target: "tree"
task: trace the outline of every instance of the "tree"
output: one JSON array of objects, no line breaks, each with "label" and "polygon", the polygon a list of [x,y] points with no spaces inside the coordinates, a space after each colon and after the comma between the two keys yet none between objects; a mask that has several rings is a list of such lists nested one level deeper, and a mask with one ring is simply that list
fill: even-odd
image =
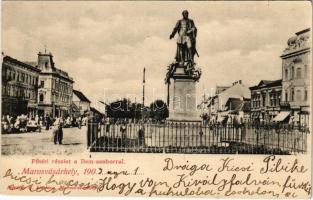
[{"label": "tree", "polygon": [[106,106],[107,116],[111,118],[117,119],[122,118],[134,119],[138,119],[142,118],[142,104],[138,103],[132,103],[129,99],[123,98],[125,99],[115,101],[110,103],[107,105]]},{"label": "tree", "polygon": [[162,120],[166,119],[169,115],[169,113],[167,105],[164,101],[160,100],[156,100],[150,104],[150,117],[157,120]]},{"label": "tree", "polygon": [[125,99],[115,101],[110,103],[110,104],[106,106],[107,113],[108,117],[115,118],[128,118],[129,113],[129,107],[130,101],[124,98]]}]

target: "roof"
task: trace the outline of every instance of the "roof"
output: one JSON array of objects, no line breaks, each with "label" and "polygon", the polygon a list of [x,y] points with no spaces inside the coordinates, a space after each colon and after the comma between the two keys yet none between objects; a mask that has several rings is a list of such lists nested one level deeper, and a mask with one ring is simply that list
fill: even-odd
[{"label": "roof", "polygon": [[228,110],[239,110],[243,101],[241,99],[237,98],[229,98],[226,103],[225,106],[229,107],[228,108]]},{"label": "roof", "polygon": [[296,35],[300,35],[306,32],[310,31],[310,28],[307,28],[305,29],[295,33]]},{"label": "roof", "polygon": [[269,87],[282,86],[282,79],[280,79],[278,80],[273,81],[265,86]]},{"label": "roof", "polygon": [[103,115],[105,114],[99,111],[93,107],[90,107],[90,111],[94,113],[98,113],[96,114],[104,116]]},{"label": "roof", "polygon": [[15,63],[19,65],[27,68],[37,72],[41,72],[39,71],[41,70],[36,67],[25,62],[23,62],[9,56],[4,56],[3,58],[3,62],[8,61],[6,62],[11,62]]},{"label": "roof", "polygon": [[232,86],[216,86],[216,90],[215,93],[216,95],[223,92],[224,91],[231,87]]},{"label": "roof", "polygon": [[226,106],[228,107],[228,110],[236,111],[237,112],[242,111],[247,112],[245,111],[250,111],[250,100],[246,99],[242,100],[238,98],[229,98],[225,105]]},{"label": "roof", "polygon": [[207,99],[208,105],[207,103],[207,107],[210,107],[213,101],[214,104],[214,99],[218,98],[217,97],[217,95],[212,96],[214,97],[210,97]]},{"label": "roof", "polygon": [[53,69],[58,75],[71,81],[73,81],[73,78],[68,75],[68,73],[58,68],[54,67]]},{"label": "roof", "polygon": [[256,85],[248,88],[251,90],[263,88],[270,87],[282,86],[282,79],[277,79],[279,80],[261,80],[258,85]]},{"label": "roof", "polygon": [[91,103],[91,102],[82,92],[77,90],[73,90],[73,92],[81,101]]},{"label": "roof", "polygon": [[31,61],[22,61],[25,63],[32,66],[37,68],[37,62]]}]

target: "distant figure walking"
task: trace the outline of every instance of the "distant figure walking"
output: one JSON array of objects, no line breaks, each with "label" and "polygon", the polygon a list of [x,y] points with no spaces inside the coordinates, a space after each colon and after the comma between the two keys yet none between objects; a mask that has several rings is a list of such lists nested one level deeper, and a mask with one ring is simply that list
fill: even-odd
[{"label": "distant figure walking", "polygon": [[45,122],[46,130],[49,130],[51,122],[51,120],[48,114],[47,114],[45,118]]}]

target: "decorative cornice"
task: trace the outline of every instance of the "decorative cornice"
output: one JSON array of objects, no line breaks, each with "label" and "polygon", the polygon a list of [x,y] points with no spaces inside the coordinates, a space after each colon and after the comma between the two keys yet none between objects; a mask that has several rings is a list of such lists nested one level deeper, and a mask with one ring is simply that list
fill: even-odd
[{"label": "decorative cornice", "polygon": [[307,47],[305,48],[299,49],[292,51],[287,52],[281,55],[280,57],[283,59],[295,56],[309,52],[310,52],[311,47]]}]

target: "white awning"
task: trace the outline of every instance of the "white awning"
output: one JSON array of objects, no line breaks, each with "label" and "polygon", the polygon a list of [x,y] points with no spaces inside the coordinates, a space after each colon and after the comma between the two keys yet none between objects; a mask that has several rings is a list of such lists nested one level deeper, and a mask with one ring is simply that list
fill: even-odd
[{"label": "white awning", "polygon": [[280,122],[286,119],[290,114],[290,112],[288,111],[281,111],[280,114],[279,112],[275,118],[273,118],[273,121],[278,122]]}]

